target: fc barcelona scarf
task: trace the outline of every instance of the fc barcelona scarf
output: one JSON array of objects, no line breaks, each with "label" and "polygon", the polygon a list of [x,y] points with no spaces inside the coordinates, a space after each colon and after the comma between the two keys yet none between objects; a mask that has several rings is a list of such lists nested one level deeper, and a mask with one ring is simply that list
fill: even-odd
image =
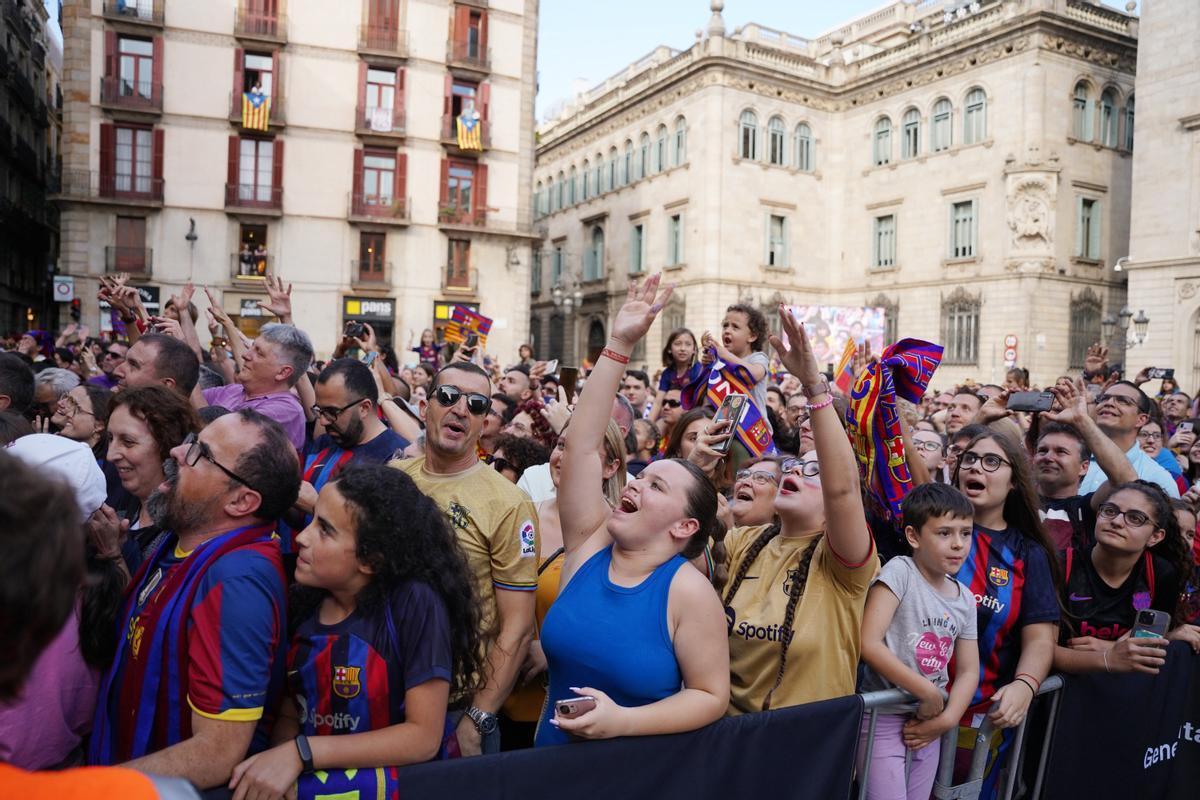
[{"label": "fc barcelona scarf", "polygon": [[[756,382],[748,367],[727,364],[714,355],[714,359],[707,369],[698,371],[697,375],[681,392],[683,408],[689,410],[709,402],[714,409],[719,408],[725,397],[732,393],[741,393],[750,397]],[[763,414],[751,397],[735,430],[735,439],[754,457],[776,452],[771,431]]]},{"label": "fc barcelona scarf", "polygon": [[903,339],[885,350],[879,362],[873,363],[856,378],[849,397],[848,431],[860,468],[860,474],[870,498],[889,520],[900,523],[900,503],[911,487],[912,480],[906,463],[896,397],[915,403],[920,401],[942,357],[944,347],[916,339]]},{"label": "fc barcelona scarf", "polygon": [[[191,736],[191,714],[188,705],[188,619],[203,577],[210,566],[228,552],[269,539],[274,529],[270,524],[236,529],[203,543],[164,575],[159,565],[178,541],[175,535],[166,536],[129,585],[119,623],[117,649],[112,665],[104,676],[96,708],[88,759],[90,765],[110,765],[125,762],[180,742]],[[124,668],[117,682],[117,667],[123,663]],[[276,560],[282,580],[282,563]]]}]

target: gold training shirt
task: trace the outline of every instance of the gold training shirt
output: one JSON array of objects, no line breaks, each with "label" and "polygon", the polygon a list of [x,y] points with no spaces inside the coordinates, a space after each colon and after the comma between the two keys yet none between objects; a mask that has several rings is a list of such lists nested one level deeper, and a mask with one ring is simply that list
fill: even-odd
[{"label": "gold training shirt", "polygon": [[[726,611],[729,628],[731,667],[731,702],[727,713],[731,716],[759,711],[776,678],[781,656],[782,625],[792,580],[796,577],[800,557],[816,535],[821,537],[814,552],[805,587],[794,614],[786,666],[781,683],[772,696],[772,709],[853,694],[860,651],[861,629],[867,590],[880,565],[872,543],[871,553],[860,566],[846,565],[833,553],[822,533],[801,537],[776,536],[766,545],[751,565]],[[736,527],[725,536],[731,583],[746,551],[768,526]]]},{"label": "gold training shirt", "polygon": [[482,461],[461,472],[449,475],[432,474],[425,470],[425,455],[414,458],[394,461],[389,465],[402,470],[412,478],[418,489],[431,498],[445,513],[464,552],[482,602],[482,630],[489,630],[495,620],[496,608],[494,589],[534,592],[537,587],[537,512],[527,494]]}]

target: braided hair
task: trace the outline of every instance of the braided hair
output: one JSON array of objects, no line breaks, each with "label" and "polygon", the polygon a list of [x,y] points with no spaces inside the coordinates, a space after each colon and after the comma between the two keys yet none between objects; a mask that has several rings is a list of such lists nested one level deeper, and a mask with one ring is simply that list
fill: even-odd
[{"label": "braided hair", "polygon": [[[814,537],[799,556],[796,570],[788,588],[788,599],[780,632],[780,660],[774,682],[764,699],[762,711],[770,710],[773,693],[781,684],[786,668],[788,649],[792,638],[795,613],[804,590],[816,548],[824,534]],[[746,551],[724,596],[723,602],[726,607],[730,606],[748,570],[768,543],[779,535],[783,527],[778,520],[762,531]]]}]

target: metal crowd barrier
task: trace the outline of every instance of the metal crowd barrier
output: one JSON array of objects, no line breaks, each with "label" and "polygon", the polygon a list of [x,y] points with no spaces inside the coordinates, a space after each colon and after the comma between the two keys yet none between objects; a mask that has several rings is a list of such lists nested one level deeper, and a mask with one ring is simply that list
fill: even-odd
[{"label": "metal crowd barrier", "polygon": [[[959,730],[956,726],[941,737],[940,744],[940,758],[932,796],[937,800],[977,800],[980,795],[992,737],[996,728],[987,718],[975,734],[970,769],[963,783],[954,786],[953,777]],[[916,697],[900,689],[863,693],[864,709],[868,714],[868,731],[861,768],[856,771],[858,786],[857,800],[867,800],[867,779],[870,769],[878,711],[880,707],[904,704],[915,710],[917,705]],[[1049,751],[1060,703],[1063,680],[1060,675],[1050,675],[1041,685],[1036,696],[1052,695],[1048,721],[1039,754],[1035,782],[1027,797],[1038,798],[1043,784]],[[1011,800],[1023,770],[1026,731],[1030,716],[1029,712],[1016,730],[1007,768],[998,796],[1002,800]],[[906,771],[911,767],[911,751],[906,756]]]}]

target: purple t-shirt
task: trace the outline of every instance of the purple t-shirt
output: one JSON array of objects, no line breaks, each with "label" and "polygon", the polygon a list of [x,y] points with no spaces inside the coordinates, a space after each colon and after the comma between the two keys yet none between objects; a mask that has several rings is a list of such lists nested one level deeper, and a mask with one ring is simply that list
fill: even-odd
[{"label": "purple t-shirt", "polygon": [[202,394],[207,404],[221,406],[231,411],[236,411],[244,407],[248,407],[279,423],[296,449],[302,451],[305,444],[305,416],[299,401],[291,392],[279,392],[251,398],[247,396],[243,384],[232,384],[204,390]]},{"label": "purple t-shirt", "polygon": [[100,375],[90,378],[88,383],[102,387],[111,391],[117,387],[118,381],[116,378],[102,373]]}]

